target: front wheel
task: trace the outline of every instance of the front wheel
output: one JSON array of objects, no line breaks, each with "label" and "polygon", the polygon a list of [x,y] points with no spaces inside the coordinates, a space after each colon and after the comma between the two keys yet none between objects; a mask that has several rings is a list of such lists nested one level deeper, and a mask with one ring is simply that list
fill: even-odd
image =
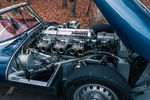
[{"label": "front wheel", "polygon": [[72,74],[68,79],[66,83],[65,82],[64,91],[65,99],[68,100],[132,100],[130,88],[128,85],[128,84],[124,78],[117,72],[113,69],[108,67],[95,65],[90,65],[86,67],[79,69],[72,73]]}]

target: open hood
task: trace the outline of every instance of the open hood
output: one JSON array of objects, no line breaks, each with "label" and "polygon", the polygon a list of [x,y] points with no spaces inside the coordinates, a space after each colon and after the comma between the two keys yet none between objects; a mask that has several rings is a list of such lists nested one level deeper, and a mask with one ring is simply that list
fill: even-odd
[{"label": "open hood", "polygon": [[129,49],[137,53],[141,56],[142,56],[149,61],[150,61],[150,23],[150,11],[142,4],[140,0],[94,0],[97,5],[100,9],[108,21],[114,29],[123,42],[128,48]]}]

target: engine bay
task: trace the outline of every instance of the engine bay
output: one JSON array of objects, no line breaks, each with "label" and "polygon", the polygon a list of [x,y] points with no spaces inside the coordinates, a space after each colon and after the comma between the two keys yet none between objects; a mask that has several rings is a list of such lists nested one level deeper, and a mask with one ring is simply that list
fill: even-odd
[{"label": "engine bay", "polygon": [[59,70],[61,66],[62,70],[63,75],[62,80],[66,80],[68,76],[72,71],[90,64],[97,64],[116,68],[119,64],[117,63],[120,63],[120,58],[116,55],[122,54],[120,53],[124,51],[119,48],[122,48],[123,46],[120,41],[115,35],[114,33],[99,32],[95,34],[93,29],[80,29],[77,21],[74,21],[66,23],[63,25],[55,25],[49,26],[44,30],[43,30],[36,36],[34,36],[34,39],[29,40],[25,47],[20,49],[19,50],[13,58],[10,64],[8,72],[8,80],[36,85],[45,86],[49,87],[55,78]]}]

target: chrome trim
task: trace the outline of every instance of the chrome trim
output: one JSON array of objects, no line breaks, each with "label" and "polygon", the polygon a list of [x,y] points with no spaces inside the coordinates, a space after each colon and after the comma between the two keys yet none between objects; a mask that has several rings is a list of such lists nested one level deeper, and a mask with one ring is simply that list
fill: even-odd
[{"label": "chrome trim", "polygon": [[26,83],[27,84],[41,86],[46,87],[47,83],[48,82],[45,82],[33,80],[28,81],[27,79],[20,79],[16,80],[8,80],[14,82]]},{"label": "chrome trim", "polygon": [[14,9],[28,5],[29,4],[25,2],[23,3],[18,4],[11,6],[10,6],[6,8],[0,9],[0,14],[2,14],[11,10]]}]

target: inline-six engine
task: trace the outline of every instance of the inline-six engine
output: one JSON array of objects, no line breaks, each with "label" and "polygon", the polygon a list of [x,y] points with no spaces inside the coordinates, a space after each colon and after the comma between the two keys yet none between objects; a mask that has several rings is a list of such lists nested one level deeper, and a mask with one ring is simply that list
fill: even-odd
[{"label": "inline-six engine", "polygon": [[55,26],[51,26],[49,27],[41,34],[41,38],[40,39],[36,44],[37,44],[37,48],[43,52],[50,51],[53,53],[66,54],[76,55],[74,54],[82,55],[85,49],[90,49],[85,47],[89,47],[89,45],[88,45],[91,41],[91,40],[94,36],[94,34],[92,30],[88,29],[69,29],[55,28]]},{"label": "inline-six engine", "polygon": [[41,37],[37,39],[36,44],[36,49],[37,49],[42,52],[50,52],[56,54],[74,55],[75,56],[82,56],[86,51],[91,50],[98,49],[98,48],[102,50],[102,49],[106,48],[105,49],[113,48],[113,46],[115,43],[115,39],[114,34],[108,34],[104,32],[102,32],[97,34],[96,35],[92,29],[78,29],[74,27],[75,28],[67,28],[57,25],[59,26],[50,26],[45,30],[44,30],[40,36]]}]

